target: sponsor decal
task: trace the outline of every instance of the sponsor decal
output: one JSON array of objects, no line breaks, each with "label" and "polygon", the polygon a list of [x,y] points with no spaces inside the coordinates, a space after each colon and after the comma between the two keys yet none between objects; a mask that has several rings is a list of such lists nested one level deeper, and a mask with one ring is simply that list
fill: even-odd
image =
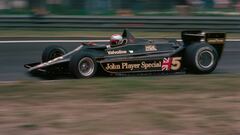
[{"label": "sponsor decal", "polygon": [[171,70],[176,71],[180,69],[182,65],[181,63],[182,59],[182,57],[173,57],[171,63]]},{"label": "sponsor decal", "polygon": [[108,55],[116,55],[123,54],[127,54],[127,51],[125,50],[110,50],[112,51],[107,51]]},{"label": "sponsor decal", "polygon": [[172,58],[164,58],[162,64],[162,71],[170,71],[171,69],[172,62]]},{"label": "sponsor decal", "polygon": [[106,70],[117,70],[121,69],[121,65],[119,64],[111,63],[107,63],[107,65],[105,67]]},{"label": "sponsor decal", "polygon": [[134,53],[134,51],[133,50],[129,50],[129,53]]},{"label": "sponsor decal", "polygon": [[210,44],[223,44],[225,41],[225,39],[221,38],[211,38],[207,39],[207,42]]},{"label": "sponsor decal", "polygon": [[146,45],[145,47],[145,51],[157,51],[157,49],[155,45]]},{"label": "sponsor decal", "polygon": [[116,62],[102,63],[102,65],[106,71],[113,72],[123,72],[140,71],[152,71],[150,70],[159,71],[176,71],[180,69],[181,67],[181,62],[182,58],[180,57],[174,57],[172,58],[168,57],[170,58],[166,58],[159,60],[155,60],[137,61],[120,62]]}]

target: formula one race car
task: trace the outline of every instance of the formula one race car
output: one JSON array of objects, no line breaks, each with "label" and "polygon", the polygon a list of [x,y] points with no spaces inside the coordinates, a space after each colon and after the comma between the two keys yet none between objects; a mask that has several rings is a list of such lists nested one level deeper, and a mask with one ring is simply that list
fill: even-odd
[{"label": "formula one race car", "polygon": [[186,31],[182,32],[182,41],[168,39],[151,40],[135,38],[129,31],[125,30],[122,35],[124,42],[116,46],[112,46],[100,44],[82,43],[79,47],[72,51],[67,53],[64,48],[57,46],[52,46],[48,47],[43,51],[42,58],[42,62],[28,64],[24,65],[30,73],[41,72],[53,75],[55,73],[69,73],[78,78],[87,78],[92,77],[100,73],[118,74],[139,73],[144,73],[169,72],[167,73],[184,72],[198,74],[204,74],[211,73],[216,67],[223,51],[225,39],[225,33],[204,33],[200,31]]}]

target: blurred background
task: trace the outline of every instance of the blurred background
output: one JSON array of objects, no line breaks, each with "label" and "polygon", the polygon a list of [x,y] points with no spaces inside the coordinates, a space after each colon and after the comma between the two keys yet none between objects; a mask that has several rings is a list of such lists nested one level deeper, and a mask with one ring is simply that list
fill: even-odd
[{"label": "blurred background", "polygon": [[148,31],[179,32],[185,30],[199,30],[229,32],[240,32],[240,0],[0,0],[0,28],[44,28],[59,28],[75,30],[77,28],[83,30],[111,30],[128,28],[134,30]]},{"label": "blurred background", "polygon": [[191,15],[198,16],[207,16],[205,15],[214,16],[223,16],[227,15],[231,16],[240,15],[240,0],[0,0],[0,15],[12,14],[16,15],[17,14],[40,16],[49,15],[103,15],[136,16],[169,16],[180,15],[187,16]]},{"label": "blurred background", "polygon": [[[0,134],[9,135],[65,135],[94,134],[115,135],[137,134],[164,135],[188,134],[195,135],[240,135],[240,71],[240,42],[240,0],[0,0],[0,107]],[[153,38],[181,38],[180,32],[184,30],[201,30],[205,32],[227,32],[227,39],[233,39],[239,42],[227,42],[222,59],[213,75],[183,75],[179,74],[175,76],[164,74],[159,76],[113,77],[75,80],[64,78],[60,80],[42,80],[28,75],[22,65],[33,62],[40,61],[42,50],[50,45],[64,46],[69,51],[80,45],[79,41],[84,42],[94,39],[107,40],[112,34],[121,33],[127,27],[136,37]]]}]

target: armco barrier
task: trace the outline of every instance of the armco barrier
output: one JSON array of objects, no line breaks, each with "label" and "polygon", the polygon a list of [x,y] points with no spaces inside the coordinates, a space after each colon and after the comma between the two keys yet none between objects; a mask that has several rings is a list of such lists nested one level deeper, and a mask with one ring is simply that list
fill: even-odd
[{"label": "armco barrier", "polygon": [[0,16],[0,28],[67,28],[90,29],[102,30],[105,29],[107,30],[112,29],[121,29],[126,28],[138,30],[153,31],[174,31],[191,30],[195,30],[197,29],[207,31],[211,31],[234,32],[240,32],[240,17],[181,17],[172,16],[168,17],[129,17],[107,16],[47,16],[39,18],[33,18],[29,16]]}]

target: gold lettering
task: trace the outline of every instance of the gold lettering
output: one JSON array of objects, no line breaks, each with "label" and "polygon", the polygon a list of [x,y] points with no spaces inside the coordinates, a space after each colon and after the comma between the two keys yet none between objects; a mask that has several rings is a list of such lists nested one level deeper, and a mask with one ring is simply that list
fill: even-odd
[{"label": "gold lettering", "polygon": [[219,38],[214,39],[212,38],[207,40],[209,44],[223,44],[225,40],[225,39],[220,38],[218,39]]},{"label": "gold lettering", "polygon": [[141,68],[145,69],[146,70],[150,68],[150,69],[153,68],[161,68],[161,61],[157,62],[155,61],[152,63],[146,63],[144,60],[141,64]]},{"label": "gold lettering", "polygon": [[146,45],[145,47],[145,51],[157,51],[157,49],[155,45]]},{"label": "gold lettering", "polygon": [[122,63],[122,69],[127,69],[127,67],[128,63]]},{"label": "gold lettering", "polygon": [[131,71],[135,69],[139,69],[140,68],[140,64],[132,64],[126,63],[122,63],[122,69],[130,69]]},{"label": "gold lettering", "polygon": [[[137,69],[140,70],[138,69],[145,70],[155,70],[153,69],[157,70],[158,68],[161,69],[162,63],[161,61],[145,62],[147,61],[138,61],[140,62],[133,63],[123,62],[118,64],[116,63],[107,63],[105,67],[106,70],[121,70],[132,71]],[[174,68],[179,68],[174,66],[178,66],[178,65],[177,61],[173,67]],[[177,58],[176,60],[178,60]]]},{"label": "gold lettering", "polygon": [[110,63],[112,64],[108,63],[106,64],[108,65],[104,68],[107,70],[116,70],[121,69],[121,66],[118,64]]}]

